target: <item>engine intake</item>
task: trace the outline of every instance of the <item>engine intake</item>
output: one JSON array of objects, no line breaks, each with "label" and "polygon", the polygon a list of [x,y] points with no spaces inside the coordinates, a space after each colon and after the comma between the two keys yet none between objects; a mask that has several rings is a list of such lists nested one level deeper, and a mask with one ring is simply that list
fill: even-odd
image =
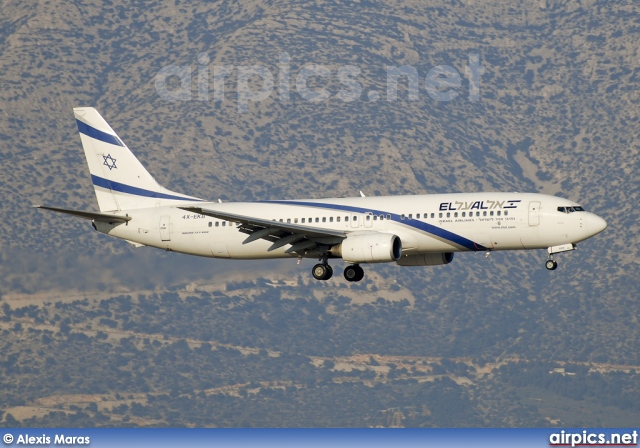
[{"label": "engine intake", "polygon": [[340,244],[335,246],[331,249],[331,253],[336,256],[342,257],[345,261],[352,263],[364,263],[391,262],[400,259],[402,252],[402,244],[400,238],[396,235],[384,233],[371,233],[359,235],[349,236]]},{"label": "engine intake", "polygon": [[401,266],[432,266],[449,264],[453,259],[455,253],[449,252],[444,253],[438,253],[418,254],[401,257],[401,258],[397,260],[397,264]]}]

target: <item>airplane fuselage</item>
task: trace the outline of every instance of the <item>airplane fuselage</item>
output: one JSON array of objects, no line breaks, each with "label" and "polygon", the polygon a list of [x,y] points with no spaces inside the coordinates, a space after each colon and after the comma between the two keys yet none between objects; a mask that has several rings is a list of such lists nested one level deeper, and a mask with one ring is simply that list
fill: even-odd
[{"label": "airplane fuselage", "polygon": [[[424,253],[500,250],[545,249],[552,246],[583,241],[602,229],[603,220],[594,214],[583,211],[571,213],[559,212],[558,207],[579,206],[574,202],[554,196],[526,193],[459,193],[447,194],[295,200],[288,201],[240,202],[219,203],[215,202],[198,203],[199,207],[226,213],[257,216],[273,221],[334,230],[341,230],[351,235],[370,232],[391,233],[401,238],[403,256]],[[238,231],[236,223],[180,209],[177,205],[127,211],[131,221],[117,224],[98,223],[97,229],[104,233],[144,245],[198,256],[244,259],[260,259],[298,257],[298,253],[285,253],[289,246],[284,246],[271,251],[267,250],[273,243],[260,239],[243,245],[247,235]]]}]

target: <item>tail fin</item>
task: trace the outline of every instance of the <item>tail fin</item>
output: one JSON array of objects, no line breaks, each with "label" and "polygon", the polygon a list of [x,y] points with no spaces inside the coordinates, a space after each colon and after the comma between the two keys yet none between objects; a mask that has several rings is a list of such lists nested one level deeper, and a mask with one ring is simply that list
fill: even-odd
[{"label": "tail fin", "polygon": [[95,108],[74,108],[74,112],[98,202],[100,212],[154,207],[172,204],[178,205],[185,202],[200,201],[200,199],[188,196],[168,190],[158,184],[151,175],[116,134]]}]

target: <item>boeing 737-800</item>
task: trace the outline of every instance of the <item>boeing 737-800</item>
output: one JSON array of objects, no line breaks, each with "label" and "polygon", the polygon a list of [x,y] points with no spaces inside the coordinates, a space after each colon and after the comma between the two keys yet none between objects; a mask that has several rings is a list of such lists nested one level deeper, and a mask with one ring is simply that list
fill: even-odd
[{"label": "boeing 737-800", "polygon": [[364,274],[361,264],[394,262],[401,266],[431,266],[451,263],[455,252],[485,252],[503,250],[547,249],[546,269],[554,270],[558,267],[552,255],[576,249],[576,244],[603,231],[607,225],[604,219],[583,209],[579,204],[559,197],[532,193],[464,193],[319,199],[246,202],[213,202],[171,191],[159,185],[98,112],[93,108],[75,108],[74,112],[96,195],[100,212],[79,211],[45,206],[37,207],[89,219],[96,231],[123,239],[137,246],[146,246],[206,257],[240,259],[311,258],[319,260],[312,270],[313,278],[326,281],[334,274],[328,259],[342,259],[349,264],[344,269],[344,278],[352,282],[361,280]]}]

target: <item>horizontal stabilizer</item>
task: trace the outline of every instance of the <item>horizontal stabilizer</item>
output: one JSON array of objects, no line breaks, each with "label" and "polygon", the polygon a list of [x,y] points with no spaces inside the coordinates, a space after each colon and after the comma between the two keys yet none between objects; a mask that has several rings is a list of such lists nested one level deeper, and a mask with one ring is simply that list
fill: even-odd
[{"label": "horizontal stabilizer", "polygon": [[40,205],[34,205],[35,208],[39,208],[80,217],[80,218],[111,223],[115,223],[118,222],[122,223],[130,221],[132,218],[128,216],[122,216],[105,213],[101,213],[81,211],[65,209],[61,208],[44,206]]}]

